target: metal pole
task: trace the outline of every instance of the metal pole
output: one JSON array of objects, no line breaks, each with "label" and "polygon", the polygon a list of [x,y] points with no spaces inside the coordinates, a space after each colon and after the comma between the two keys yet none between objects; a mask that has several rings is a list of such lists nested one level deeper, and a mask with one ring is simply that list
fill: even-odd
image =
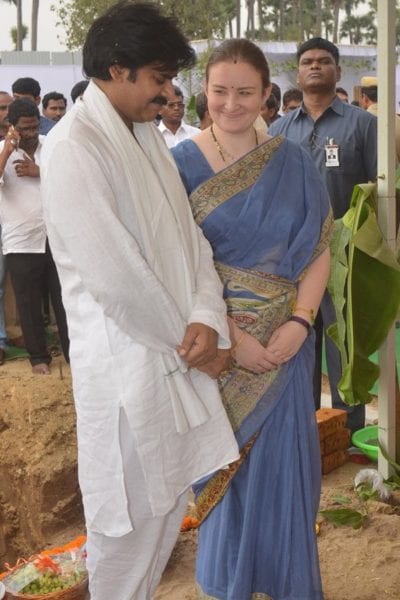
[{"label": "metal pole", "polygon": [[[396,46],[395,41],[396,3],[386,0],[378,0],[378,44],[377,49],[378,59],[377,63],[379,91],[378,104],[378,218],[383,235],[391,247],[395,252],[396,236],[396,210],[395,187],[396,154],[395,149],[395,102]],[[395,345],[395,331],[393,327],[379,352],[380,377],[379,382],[379,441],[387,450],[390,457],[395,458],[396,452],[396,368]],[[390,466],[379,451],[378,468],[382,475],[386,478],[391,474]]]}]

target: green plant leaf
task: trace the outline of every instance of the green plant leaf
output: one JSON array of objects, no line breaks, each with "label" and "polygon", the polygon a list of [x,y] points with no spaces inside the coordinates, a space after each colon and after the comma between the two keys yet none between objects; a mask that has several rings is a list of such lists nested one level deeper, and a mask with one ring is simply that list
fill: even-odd
[{"label": "green plant leaf", "polygon": [[338,390],[344,402],[350,405],[369,403],[372,398],[370,391],[378,378],[380,369],[369,358],[382,344],[399,311],[400,303],[400,265],[383,236],[378,223],[376,213],[376,184],[363,184],[355,186],[352,196],[349,210],[335,225],[335,232],[331,247],[333,265],[328,286],[335,306],[337,322],[328,329],[328,333],[339,349],[342,362],[342,376],[338,385]]},{"label": "green plant leaf", "polygon": [[336,503],[337,504],[350,504],[352,501],[353,500],[349,497],[338,494],[332,497],[332,501]]},{"label": "green plant leaf", "polygon": [[345,343],[346,335],[346,325],[344,316],[345,302],[345,294],[348,271],[347,248],[350,238],[350,230],[344,224],[342,220],[337,220],[335,223],[332,241],[330,246],[331,254],[331,272],[328,284],[328,289],[331,295],[336,301],[336,313],[337,319],[336,323],[330,326],[328,332],[340,351],[342,364],[346,365],[348,362],[347,348]]},{"label": "green plant leaf", "polygon": [[355,529],[361,528],[364,524],[365,519],[366,515],[358,511],[352,509],[344,508],[339,509],[324,510],[319,512],[326,520],[330,522],[335,526],[351,526]]},{"label": "green plant leaf", "polygon": [[395,474],[388,478],[389,479],[384,480],[384,484],[392,491],[400,489],[400,475]]},{"label": "green plant leaf", "polygon": [[367,482],[361,482],[356,488],[356,492],[360,499],[364,501],[373,500],[380,501],[380,496],[378,491],[373,489],[371,483]]}]

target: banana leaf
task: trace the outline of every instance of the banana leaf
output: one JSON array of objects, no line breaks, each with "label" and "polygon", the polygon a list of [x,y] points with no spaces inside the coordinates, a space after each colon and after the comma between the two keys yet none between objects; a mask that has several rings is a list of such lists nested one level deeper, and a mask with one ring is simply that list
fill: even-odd
[{"label": "banana leaf", "polygon": [[342,362],[342,376],[338,385],[338,391],[343,401],[350,405],[365,404],[371,401],[372,397],[370,391],[379,376],[379,367],[368,358],[382,345],[397,315],[400,304],[400,265],[383,236],[378,223],[376,207],[376,184],[363,184],[355,186],[349,209],[342,219],[336,220],[333,240],[331,245],[332,265],[328,287],[335,306],[337,322],[328,329],[328,333],[339,349]]}]

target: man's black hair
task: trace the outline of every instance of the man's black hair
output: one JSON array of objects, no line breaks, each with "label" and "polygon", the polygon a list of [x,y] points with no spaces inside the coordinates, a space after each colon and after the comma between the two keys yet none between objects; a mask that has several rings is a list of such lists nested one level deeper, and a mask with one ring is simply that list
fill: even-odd
[{"label": "man's black hair", "polygon": [[272,109],[275,110],[276,113],[278,113],[280,105],[277,99],[273,93],[271,93],[269,97],[267,99],[265,103],[265,105],[268,109]]},{"label": "man's black hair", "polygon": [[271,92],[275,97],[279,104],[280,106],[281,100],[281,88],[275,82],[271,82]]},{"label": "man's black hair", "polygon": [[159,9],[156,5],[144,3],[137,3],[130,0],[123,0],[114,5],[93,23],[89,30],[83,49],[83,69],[86,77],[93,77],[106,81],[111,79],[109,68],[113,65],[119,65],[132,71],[131,76],[133,80],[137,69],[145,66],[152,65],[167,73],[176,71],[193,66],[195,62],[195,53],[173,19],[162,15]]},{"label": "man's black hair", "polygon": [[21,117],[36,117],[40,120],[40,115],[39,110],[36,104],[31,100],[27,98],[18,98],[9,105],[8,112],[8,119],[11,124],[15,126]]},{"label": "man's black hair", "polygon": [[319,37],[315,37],[308,40],[301,44],[298,48],[296,56],[298,64],[302,55],[307,51],[315,49],[321,49],[326,51],[331,54],[335,61],[336,65],[340,64],[339,63],[339,51],[337,47],[331,42],[323,38]]},{"label": "man's black hair", "polygon": [[76,102],[77,98],[81,96],[84,92],[88,86],[89,82],[88,80],[81,80],[72,87],[71,92],[71,98],[74,104]]},{"label": "man's black hair", "polygon": [[67,105],[67,101],[63,94],[55,91],[47,93],[43,98],[42,101],[42,105],[44,109],[47,109],[50,100],[63,100],[64,102],[65,108]]},{"label": "man's black hair", "polygon": [[32,78],[28,77],[23,77],[25,78],[20,78],[15,81],[12,85],[12,92],[17,94],[30,95],[35,98],[40,96],[41,89],[38,81]]},{"label": "man's black hair", "polygon": [[172,85],[173,89],[176,96],[184,98],[183,97],[183,93],[181,89],[176,85]]},{"label": "man's black hair", "polygon": [[365,95],[371,102],[376,103],[378,100],[378,90],[377,86],[372,86],[366,87],[362,86],[361,89],[361,94]]},{"label": "man's black hair", "polygon": [[201,92],[197,94],[195,101],[195,106],[196,112],[200,121],[204,119],[206,111],[208,110],[208,102],[207,97],[204,91],[201,91]]},{"label": "man's black hair", "polygon": [[342,93],[342,94],[347,96],[348,98],[348,92],[342,87],[336,87],[336,93]]},{"label": "man's black hair", "polygon": [[303,93],[300,89],[296,88],[289,88],[283,95],[282,103],[284,107],[285,106],[286,106],[293,100],[300,102],[302,102],[303,98]]}]

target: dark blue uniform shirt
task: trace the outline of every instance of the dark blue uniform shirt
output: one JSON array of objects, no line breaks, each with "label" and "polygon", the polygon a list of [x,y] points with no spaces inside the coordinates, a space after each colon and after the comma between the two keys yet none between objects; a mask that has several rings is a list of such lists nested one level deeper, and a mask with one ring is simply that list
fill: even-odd
[{"label": "dark blue uniform shirt", "polygon": [[[375,116],[366,111],[343,102],[337,96],[330,105],[316,121],[311,118],[303,105],[282,118],[274,122],[270,127],[268,133],[273,136],[281,134],[298,143],[309,152],[318,168],[327,186],[335,218],[340,218],[348,209],[354,185],[376,180],[377,170],[377,120]],[[339,166],[327,166],[325,147],[332,140],[338,147]]]}]

